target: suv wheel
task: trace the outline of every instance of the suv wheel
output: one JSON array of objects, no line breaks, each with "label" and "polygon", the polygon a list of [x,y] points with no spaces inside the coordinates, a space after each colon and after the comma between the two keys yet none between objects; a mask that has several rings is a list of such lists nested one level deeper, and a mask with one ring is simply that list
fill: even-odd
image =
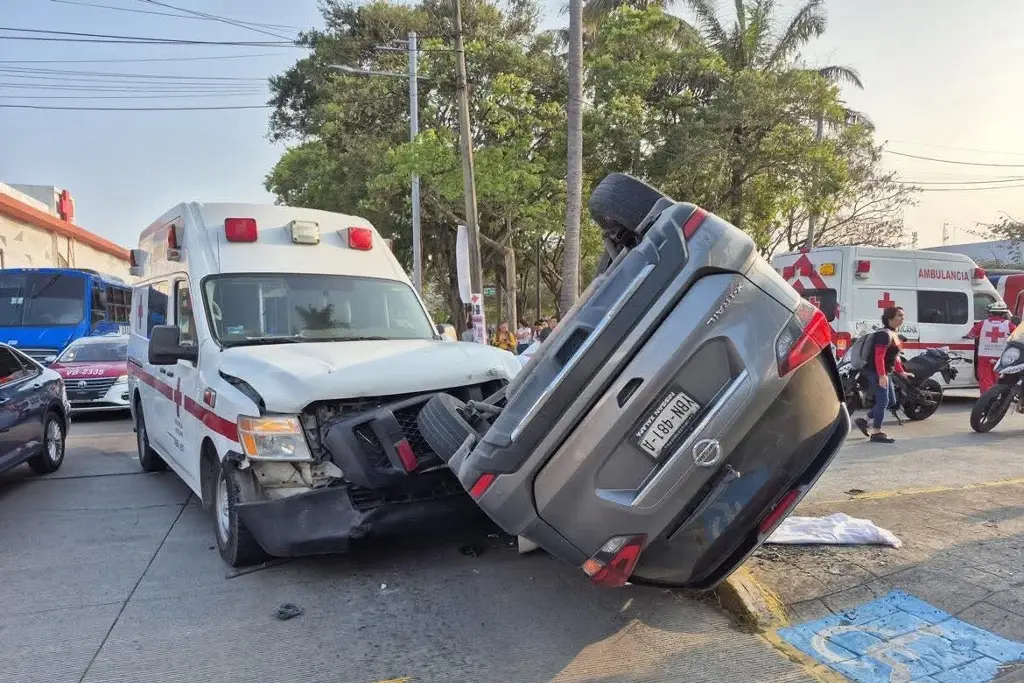
[{"label": "suv wheel", "polygon": [[46,474],[58,471],[64,459],[66,443],[66,435],[63,423],[58,415],[52,411],[47,413],[44,425],[44,436],[42,450],[28,461],[29,466],[36,474]]}]

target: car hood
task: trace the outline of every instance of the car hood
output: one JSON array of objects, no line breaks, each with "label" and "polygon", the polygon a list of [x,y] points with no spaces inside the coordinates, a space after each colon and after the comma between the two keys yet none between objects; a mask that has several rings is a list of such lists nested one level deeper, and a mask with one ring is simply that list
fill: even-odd
[{"label": "car hood", "polygon": [[222,351],[219,368],[222,373],[245,381],[257,391],[264,400],[270,412],[296,413],[313,401],[396,395],[446,389],[498,379],[509,380],[520,368],[514,354],[482,344],[426,340],[390,340],[277,344],[268,346],[233,347]]},{"label": "car hood", "polygon": [[49,367],[66,379],[78,379],[95,378],[118,377],[127,373],[127,361],[114,361],[112,362],[86,362],[62,364],[52,363]]}]

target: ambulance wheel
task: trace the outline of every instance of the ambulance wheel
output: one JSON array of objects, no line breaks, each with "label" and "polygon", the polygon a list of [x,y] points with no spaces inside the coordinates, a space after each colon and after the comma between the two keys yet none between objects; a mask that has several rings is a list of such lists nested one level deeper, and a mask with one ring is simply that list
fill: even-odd
[{"label": "ambulance wheel", "polygon": [[151,446],[148,437],[141,401],[137,401],[135,411],[136,417],[135,432],[136,430],[138,456],[139,462],[142,469],[147,472],[157,472],[166,470],[167,464]]},{"label": "ambulance wheel", "polygon": [[614,239],[623,232],[636,233],[637,229],[657,202],[666,196],[653,187],[634,177],[620,173],[610,173],[594,189],[588,201],[588,209],[593,219],[602,229],[605,235]]},{"label": "ambulance wheel", "polygon": [[224,462],[216,471],[217,475],[214,484],[214,498],[213,513],[214,529],[219,552],[223,560],[232,567],[238,567],[256,564],[267,558],[267,554],[258,543],[237,514],[236,506],[241,501],[258,499],[258,494],[250,473],[239,471],[232,462]]},{"label": "ambulance wheel", "polygon": [[465,404],[460,400],[448,394],[440,393],[434,396],[423,406],[417,418],[417,425],[422,436],[429,446],[447,464],[471,434],[478,438],[490,427],[483,418],[476,417],[472,418],[474,422],[470,422]]}]

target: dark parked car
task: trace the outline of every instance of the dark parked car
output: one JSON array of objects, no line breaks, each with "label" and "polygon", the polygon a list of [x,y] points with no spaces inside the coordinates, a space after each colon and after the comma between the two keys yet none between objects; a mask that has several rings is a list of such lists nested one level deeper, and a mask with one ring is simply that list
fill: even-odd
[{"label": "dark parked car", "polygon": [[613,173],[595,189],[588,207],[604,234],[606,250],[601,273],[505,390],[487,400],[467,403],[443,393],[432,398],[417,417],[420,431],[481,508],[507,532],[525,537],[567,563],[577,566],[596,584],[616,587],[629,581],[707,589],[724,579],[754,551],[803,497],[835,456],[851,428],[834,356],[829,350],[830,328],[821,311],[805,301],[762,259],[750,237],[720,218],[691,204],[676,202],[636,179]]},{"label": "dark parked car", "polygon": [[36,473],[43,474],[55,472],[64,460],[66,435],[68,430],[70,408],[62,379],[56,371],[46,368],[8,345],[0,344],[0,474],[26,462]]}]

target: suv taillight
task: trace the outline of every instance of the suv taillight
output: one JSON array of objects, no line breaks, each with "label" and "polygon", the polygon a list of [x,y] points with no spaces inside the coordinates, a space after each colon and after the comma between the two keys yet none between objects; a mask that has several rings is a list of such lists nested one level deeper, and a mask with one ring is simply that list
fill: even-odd
[{"label": "suv taillight", "polygon": [[822,311],[809,302],[801,300],[791,319],[776,340],[776,351],[779,376],[784,377],[818,355],[820,351],[831,343],[831,329]]},{"label": "suv taillight", "polygon": [[581,569],[590,577],[592,583],[605,587],[620,587],[625,585],[632,574],[646,542],[646,534],[628,536],[617,536],[610,539],[590,558],[581,565]]}]

